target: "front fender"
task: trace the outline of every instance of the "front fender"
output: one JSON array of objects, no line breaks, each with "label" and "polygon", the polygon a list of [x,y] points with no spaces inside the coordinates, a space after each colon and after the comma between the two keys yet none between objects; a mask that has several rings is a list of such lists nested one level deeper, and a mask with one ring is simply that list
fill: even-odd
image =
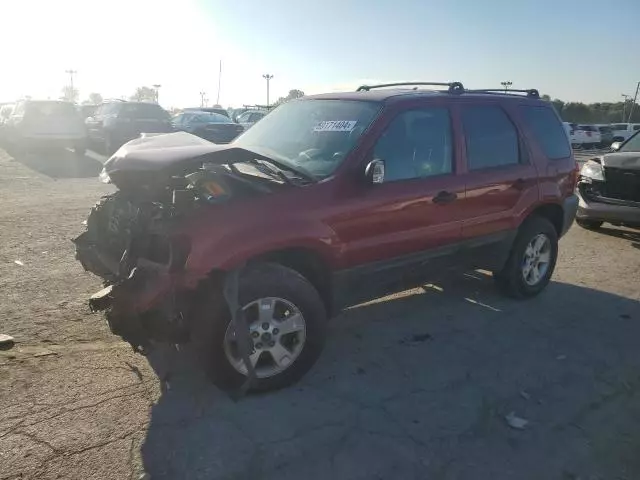
[{"label": "front fender", "polygon": [[331,266],[336,264],[342,252],[342,246],[334,231],[326,225],[316,221],[303,219],[280,221],[274,217],[270,217],[267,222],[263,222],[230,232],[221,237],[213,238],[200,238],[192,241],[192,248],[186,264],[185,269],[190,277],[205,278],[212,270],[221,270],[228,271],[247,262],[252,258],[283,249],[298,248],[308,249],[318,254]]}]

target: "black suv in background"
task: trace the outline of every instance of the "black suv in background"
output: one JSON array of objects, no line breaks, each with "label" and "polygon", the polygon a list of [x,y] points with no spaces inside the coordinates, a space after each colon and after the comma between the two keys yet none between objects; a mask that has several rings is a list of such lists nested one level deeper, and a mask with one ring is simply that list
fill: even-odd
[{"label": "black suv in background", "polygon": [[170,115],[157,104],[140,102],[117,101],[103,102],[96,110],[94,114],[85,120],[90,143],[94,146],[102,146],[106,154],[110,155],[126,142],[138,137],[142,133],[167,133],[173,131]]}]

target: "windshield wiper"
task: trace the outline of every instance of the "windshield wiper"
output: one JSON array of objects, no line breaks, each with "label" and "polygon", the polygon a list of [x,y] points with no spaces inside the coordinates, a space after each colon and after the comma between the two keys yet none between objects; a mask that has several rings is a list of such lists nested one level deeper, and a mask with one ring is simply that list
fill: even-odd
[{"label": "windshield wiper", "polygon": [[277,167],[272,166],[271,164],[266,162],[262,160],[255,159],[247,163],[255,165],[257,169],[261,172],[275,177],[281,180],[285,183],[290,185],[295,183],[284,174],[282,170]]},{"label": "windshield wiper", "polygon": [[288,184],[292,184],[291,178],[287,177],[284,173],[285,170],[293,173],[300,178],[310,183],[316,183],[317,181],[312,175],[300,169],[286,163],[269,158],[258,158],[260,159],[255,159],[249,162],[250,163],[261,165],[267,168]]}]

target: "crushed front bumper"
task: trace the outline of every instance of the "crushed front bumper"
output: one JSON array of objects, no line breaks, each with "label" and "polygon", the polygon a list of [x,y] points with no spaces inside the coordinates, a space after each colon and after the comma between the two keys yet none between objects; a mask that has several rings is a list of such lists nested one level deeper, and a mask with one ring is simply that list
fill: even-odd
[{"label": "crushed front bumper", "polygon": [[640,202],[636,202],[603,197],[594,197],[587,195],[578,188],[577,190],[579,201],[576,218],[580,219],[606,222],[618,225],[640,226]]},{"label": "crushed front bumper", "polygon": [[92,295],[89,300],[89,306],[93,312],[104,311],[107,322],[112,333],[130,343],[135,351],[142,353],[148,352],[153,340],[175,343],[181,343],[187,340],[188,334],[183,321],[183,310],[176,289],[175,281],[172,274],[142,267],[136,267],[126,279],[107,287]]}]

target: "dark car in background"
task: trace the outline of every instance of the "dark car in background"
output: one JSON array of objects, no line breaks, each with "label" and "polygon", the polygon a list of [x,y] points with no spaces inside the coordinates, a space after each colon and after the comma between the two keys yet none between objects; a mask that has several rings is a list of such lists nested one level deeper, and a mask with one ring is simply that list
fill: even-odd
[{"label": "dark car in background", "polygon": [[8,143],[15,148],[24,149],[43,146],[50,147],[72,147],[77,154],[84,154],[86,147],[86,130],[81,117],[73,103],[64,101],[46,100],[22,100],[17,103],[4,123],[3,136]]},{"label": "dark car in background", "polygon": [[176,116],[172,120],[173,126],[175,130],[187,132],[193,134],[217,144],[228,143],[237,137],[245,129],[240,125],[235,123],[227,116],[216,113],[193,110],[188,110]]},{"label": "dark car in background", "polygon": [[256,123],[267,115],[268,111],[258,110],[248,110],[237,116],[236,121],[238,124],[242,125],[245,130],[251,127]]},{"label": "dark car in background", "polygon": [[225,116],[225,117],[230,118],[229,112],[225,109],[220,107],[190,107],[183,110],[185,112],[201,112],[214,113]]},{"label": "dark car in background", "polygon": [[640,227],[640,131],[623,143],[617,142],[611,145],[612,152],[592,159],[586,162],[581,169],[577,191],[579,198],[579,205],[576,222],[585,229],[595,230],[601,227],[604,222],[633,227]]},{"label": "dark car in background", "polygon": [[77,107],[79,113],[83,119],[85,119],[94,115],[99,105],[91,104],[85,104]]},{"label": "dark car in background", "polygon": [[157,104],[153,103],[118,101],[103,102],[96,110],[93,116],[89,117],[85,120],[89,139],[92,145],[102,147],[105,152],[110,155],[126,142],[138,137],[142,133],[167,133],[173,131],[170,114]]}]

